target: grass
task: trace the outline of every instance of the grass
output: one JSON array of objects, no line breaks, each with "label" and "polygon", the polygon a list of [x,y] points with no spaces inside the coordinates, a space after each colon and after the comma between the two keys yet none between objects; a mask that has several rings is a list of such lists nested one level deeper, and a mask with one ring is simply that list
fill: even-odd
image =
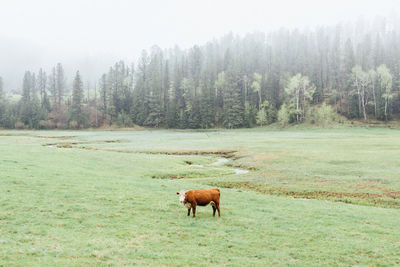
[{"label": "grass", "polygon": [[[399,195],[400,187],[399,172],[400,131],[391,129],[344,128],[340,129],[303,129],[273,130],[260,128],[250,130],[189,132],[183,131],[0,131],[0,266],[99,266],[150,265],[154,266],[213,265],[254,266],[277,265],[381,265],[400,265]],[[202,187],[221,186],[221,218],[213,218],[211,207],[200,207],[196,218],[187,217],[185,208],[179,203],[175,191]],[[211,165],[222,156],[230,157],[228,165]],[[247,174],[235,175],[233,168],[251,169]]]}]

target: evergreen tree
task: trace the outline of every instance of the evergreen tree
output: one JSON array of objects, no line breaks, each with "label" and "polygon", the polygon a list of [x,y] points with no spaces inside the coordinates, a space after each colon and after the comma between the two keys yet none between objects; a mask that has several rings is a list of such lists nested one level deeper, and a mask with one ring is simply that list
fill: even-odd
[{"label": "evergreen tree", "polygon": [[148,88],[147,70],[148,64],[148,56],[147,51],[143,50],[141,57],[137,66],[136,77],[136,81],[133,94],[134,98],[133,103],[133,107],[131,112],[131,116],[134,123],[141,125],[144,123],[148,115],[148,105],[146,95]]},{"label": "evergreen tree", "polygon": [[33,80],[32,82],[33,77],[31,73],[32,72],[26,71],[23,80],[22,93],[22,97],[20,101],[20,110],[21,122],[25,125],[29,127],[32,127],[32,103],[31,99],[33,88],[32,89],[33,84]]},{"label": "evergreen tree", "polygon": [[84,92],[83,91],[83,85],[81,77],[79,73],[79,71],[77,71],[74,79],[73,86],[72,99],[72,103],[69,121],[70,127],[74,128],[78,128],[84,126],[87,122],[86,118],[86,114],[84,114],[83,107]]},{"label": "evergreen tree", "polygon": [[243,127],[244,123],[244,106],[242,102],[241,95],[241,89],[238,84],[237,77],[232,69],[227,72],[224,82],[225,91],[224,92],[224,114],[223,123],[224,127],[229,128],[236,128]]},{"label": "evergreen tree", "polygon": [[55,83],[56,87],[57,94],[56,92],[57,98],[57,103],[58,107],[60,107],[62,103],[65,92],[65,83],[64,70],[61,63],[58,63],[56,67],[56,79]]},{"label": "evergreen tree", "polygon": [[[351,71],[355,64],[355,57],[353,47],[353,45],[350,39],[348,39],[345,44],[344,53],[343,70],[342,77],[345,90],[345,99],[347,104],[345,113],[347,116],[354,117],[354,113],[351,108],[355,106],[354,103],[354,99],[351,94],[352,87],[353,85],[351,77]],[[358,113],[357,111],[357,115],[358,117]]]},{"label": "evergreen tree", "polygon": [[55,110],[59,110],[58,101],[58,94],[57,85],[56,72],[56,68],[54,67],[53,66],[52,71],[48,78],[48,87],[51,95],[51,99],[52,109]]},{"label": "evergreen tree", "polygon": [[47,78],[46,71],[45,73],[41,67],[40,69],[37,78],[37,85],[40,95],[40,102],[41,108],[47,112],[49,112],[51,108],[50,105],[50,103],[47,92]]},{"label": "evergreen tree", "polygon": [[109,97],[109,93],[107,81],[107,75],[105,74],[103,74],[100,80],[100,106],[99,108],[102,114],[103,120],[103,122],[105,122],[109,120],[108,115]]}]

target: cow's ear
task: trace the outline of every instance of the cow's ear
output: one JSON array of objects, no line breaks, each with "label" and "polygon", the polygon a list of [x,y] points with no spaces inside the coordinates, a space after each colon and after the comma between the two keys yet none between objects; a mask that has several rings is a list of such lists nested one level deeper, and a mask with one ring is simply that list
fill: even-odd
[{"label": "cow's ear", "polygon": [[176,192],[177,195],[179,195],[179,192]]}]

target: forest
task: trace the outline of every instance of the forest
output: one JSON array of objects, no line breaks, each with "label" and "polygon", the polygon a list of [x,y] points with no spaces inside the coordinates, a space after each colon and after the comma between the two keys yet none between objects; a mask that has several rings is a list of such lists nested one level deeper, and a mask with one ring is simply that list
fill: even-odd
[{"label": "forest", "polygon": [[85,86],[84,78],[77,70],[75,77],[67,78],[62,63],[58,63],[50,70],[26,71],[21,80],[20,98],[16,100],[7,97],[9,90],[3,87],[3,82],[0,76],[0,127],[22,129],[74,129],[115,125],[122,127],[140,126],[170,128],[212,128],[216,127],[233,128],[262,126],[277,122],[283,125],[308,121],[314,123],[335,121],[338,117],[367,122],[397,120],[400,114],[400,27],[381,18],[370,22],[360,21],[351,23],[300,30],[281,29],[267,33],[255,32],[240,37],[231,33],[202,45],[195,45],[188,49],[181,49],[177,46],[165,50],[155,45],[149,50],[144,50],[135,64],[118,61],[91,86]]}]

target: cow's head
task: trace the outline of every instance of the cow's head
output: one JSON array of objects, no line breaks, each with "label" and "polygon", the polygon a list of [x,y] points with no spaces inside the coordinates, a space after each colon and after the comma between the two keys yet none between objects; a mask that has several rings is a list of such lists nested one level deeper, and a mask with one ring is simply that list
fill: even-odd
[{"label": "cow's head", "polygon": [[185,198],[186,191],[184,190],[182,190],[178,192],[175,194],[179,195],[179,200],[182,204],[184,202]]}]

